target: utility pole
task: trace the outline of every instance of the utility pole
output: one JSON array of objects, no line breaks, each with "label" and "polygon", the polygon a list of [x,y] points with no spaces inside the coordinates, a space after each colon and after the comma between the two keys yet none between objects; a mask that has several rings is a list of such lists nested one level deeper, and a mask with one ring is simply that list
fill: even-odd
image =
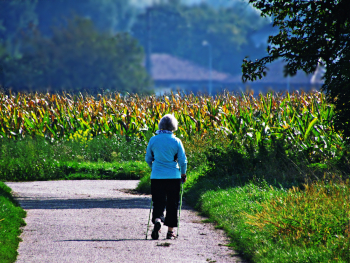
[{"label": "utility pole", "polygon": [[203,41],[202,44],[203,46],[207,46],[209,50],[209,73],[208,90],[209,96],[213,95],[212,94],[212,48],[211,44],[207,41]]}]

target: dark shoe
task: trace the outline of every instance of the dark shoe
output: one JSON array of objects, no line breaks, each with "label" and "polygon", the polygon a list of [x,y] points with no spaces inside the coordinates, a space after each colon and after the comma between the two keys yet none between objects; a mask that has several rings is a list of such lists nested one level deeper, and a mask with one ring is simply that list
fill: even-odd
[{"label": "dark shoe", "polygon": [[166,239],[176,239],[177,237],[173,231],[168,231],[167,234]]},{"label": "dark shoe", "polygon": [[153,240],[157,240],[159,237],[159,233],[161,228],[161,224],[160,222],[156,222],[154,226],[154,228],[152,232],[151,236]]}]

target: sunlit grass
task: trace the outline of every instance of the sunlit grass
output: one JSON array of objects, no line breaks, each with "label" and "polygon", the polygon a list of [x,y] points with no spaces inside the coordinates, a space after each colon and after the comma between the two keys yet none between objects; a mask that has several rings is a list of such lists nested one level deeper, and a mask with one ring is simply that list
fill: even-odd
[{"label": "sunlit grass", "polygon": [[17,255],[17,248],[20,240],[19,236],[21,232],[20,227],[25,225],[24,218],[26,214],[24,210],[18,206],[11,196],[11,189],[2,182],[0,182],[0,262],[5,263],[15,262]]},{"label": "sunlit grass", "polygon": [[149,168],[144,161],[144,155],[146,142],[135,138],[128,141],[122,137],[106,138],[102,136],[93,138],[83,142],[74,140],[56,142],[52,142],[40,137],[32,139],[26,138],[20,140],[0,139],[0,180],[8,181],[49,180],[68,179],[130,179],[139,179],[147,173]]},{"label": "sunlit grass", "polygon": [[99,162],[95,163],[85,162],[81,163],[75,162],[70,162],[66,163],[63,169],[67,171],[64,177],[59,179],[84,179],[107,180],[139,180],[145,176],[149,175],[151,170],[146,162],[136,161],[130,161],[126,162]]},{"label": "sunlit grass", "polygon": [[349,245],[350,241],[349,228],[350,224],[349,203],[350,190],[349,183],[331,183],[318,182],[307,186],[302,190],[294,188],[288,190],[269,186],[265,183],[258,185],[250,183],[245,186],[206,192],[201,199],[201,210],[229,233],[233,241],[233,245],[247,257],[255,262],[348,262],[350,255]]}]

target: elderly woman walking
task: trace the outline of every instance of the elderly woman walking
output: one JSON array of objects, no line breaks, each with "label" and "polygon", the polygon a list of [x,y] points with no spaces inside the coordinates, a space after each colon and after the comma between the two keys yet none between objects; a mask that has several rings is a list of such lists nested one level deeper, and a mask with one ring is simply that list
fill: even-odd
[{"label": "elderly woman walking", "polygon": [[[156,133],[157,135],[151,138],[147,147],[146,157],[145,158],[152,171],[151,174],[151,190],[153,205],[152,221],[154,226],[151,236],[154,240],[158,239],[162,221],[168,228],[166,239],[172,239],[176,238],[173,228],[177,226],[178,218],[177,213],[181,183],[186,181],[187,160],[182,142],[172,133],[178,129],[178,123],[175,117],[171,114],[167,114],[161,118]],[[166,208],[166,216],[163,215]]]}]

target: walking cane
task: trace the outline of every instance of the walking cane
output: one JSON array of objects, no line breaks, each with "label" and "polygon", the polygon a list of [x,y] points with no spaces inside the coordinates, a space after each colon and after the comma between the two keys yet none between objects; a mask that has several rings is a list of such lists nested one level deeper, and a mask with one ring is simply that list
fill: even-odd
[{"label": "walking cane", "polygon": [[149,216],[147,227],[146,236],[146,240],[147,240],[149,225],[151,216],[151,212],[153,203],[153,201],[151,198],[151,202]]},{"label": "walking cane", "polygon": [[180,203],[179,216],[177,228],[177,238],[179,235],[179,227],[180,221],[181,209],[182,205],[183,193],[183,183],[185,182],[182,182],[181,196]]}]

